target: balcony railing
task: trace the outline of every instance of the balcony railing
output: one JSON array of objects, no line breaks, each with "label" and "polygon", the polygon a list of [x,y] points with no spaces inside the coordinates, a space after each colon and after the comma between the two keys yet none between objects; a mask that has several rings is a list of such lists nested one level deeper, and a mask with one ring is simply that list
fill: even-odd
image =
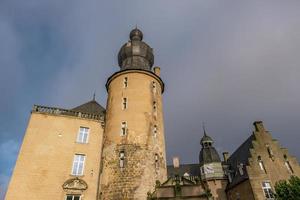
[{"label": "balcony railing", "polygon": [[87,113],[84,113],[76,111],[66,109],[51,107],[44,106],[34,105],[32,111],[33,112],[46,113],[54,115],[61,115],[72,116],[82,118],[92,119],[97,120],[104,122],[104,115],[99,115]]}]

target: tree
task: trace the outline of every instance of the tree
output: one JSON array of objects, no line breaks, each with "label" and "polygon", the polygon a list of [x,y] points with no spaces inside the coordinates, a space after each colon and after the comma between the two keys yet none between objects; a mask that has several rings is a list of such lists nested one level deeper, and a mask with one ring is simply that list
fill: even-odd
[{"label": "tree", "polygon": [[280,181],[275,184],[275,190],[276,194],[275,195],[277,200],[300,200],[300,178],[296,176],[291,176],[291,177],[288,181],[284,180]]}]

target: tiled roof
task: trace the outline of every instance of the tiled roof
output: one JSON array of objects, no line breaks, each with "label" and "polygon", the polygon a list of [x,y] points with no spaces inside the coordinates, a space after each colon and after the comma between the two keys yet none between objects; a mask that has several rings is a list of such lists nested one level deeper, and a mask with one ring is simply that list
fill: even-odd
[{"label": "tiled roof", "polygon": [[[250,150],[253,146],[251,141],[255,140],[255,136],[252,134],[234,153],[230,156],[227,162],[227,163],[229,166],[229,170],[231,170],[232,180],[232,181],[228,186],[228,188],[230,188],[243,181],[247,179],[248,179],[248,175],[246,169],[245,171],[245,166],[249,164],[248,160],[250,156]],[[241,165],[239,164],[243,164],[243,174],[242,176],[239,172],[238,165]]]},{"label": "tiled roof", "polygon": [[71,110],[78,112],[88,113],[93,114],[100,115],[104,115],[105,111],[105,110],[99,103],[94,100],[90,101],[79,106],[72,109]]}]

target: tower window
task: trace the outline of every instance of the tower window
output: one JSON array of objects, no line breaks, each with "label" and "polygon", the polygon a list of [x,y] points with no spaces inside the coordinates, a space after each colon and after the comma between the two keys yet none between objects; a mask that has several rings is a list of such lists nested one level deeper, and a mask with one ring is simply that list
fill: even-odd
[{"label": "tower window", "polygon": [[156,139],[158,130],[157,125],[155,125],[154,124],[153,129],[153,135]]},{"label": "tower window", "polygon": [[120,150],[119,157],[119,166],[120,168],[124,168],[125,166],[125,153],[123,149],[121,152]]},{"label": "tower window", "polygon": [[266,169],[265,169],[262,159],[261,161],[261,156],[258,156],[258,162],[260,169],[266,173]]},{"label": "tower window", "polygon": [[155,112],[157,108],[157,102],[155,101],[153,101],[153,108]]},{"label": "tower window", "polygon": [[123,110],[127,109],[127,102],[128,104],[127,98],[123,98],[122,107]]},{"label": "tower window", "polygon": [[128,87],[128,77],[124,77],[123,83],[123,87],[126,88]]},{"label": "tower window", "polygon": [[72,173],[72,175],[74,175],[78,176],[83,175],[84,165],[85,159],[85,155],[81,154],[75,154],[73,162]]},{"label": "tower window", "polygon": [[285,163],[285,165],[288,170],[292,175],[294,172],[288,160],[286,155],[284,155]]},{"label": "tower window", "polygon": [[89,128],[84,127],[80,127],[77,137],[77,138],[76,142],[81,143],[87,143],[88,141],[89,132]]},{"label": "tower window", "polygon": [[159,168],[159,157],[157,153],[155,155],[155,168]]},{"label": "tower window", "polygon": [[272,190],[271,185],[269,181],[265,181],[263,182],[262,183],[262,187],[264,194],[266,198],[267,199],[271,200],[275,198],[274,195],[273,191]]},{"label": "tower window", "polygon": [[152,83],[152,89],[153,93],[156,93],[156,88],[157,90],[156,83],[154,80]]},{"label": "tower window", "polygon": [[121,136],[125,136],[127,133],[127,122],[123,121],[121,124]]},{"label": "tower window", "polygon": [[66,200],[80,200],[81,198],[81,196],[79,195],[70,195],[72,194],[66,196]]}]

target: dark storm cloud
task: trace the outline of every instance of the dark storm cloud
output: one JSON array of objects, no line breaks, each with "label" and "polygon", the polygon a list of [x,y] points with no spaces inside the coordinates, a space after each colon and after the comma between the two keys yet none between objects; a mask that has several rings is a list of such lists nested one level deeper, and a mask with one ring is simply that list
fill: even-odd
[{"label": "dark storm cloud", "polygon": [[231,152],[251,134],[253,120],[264,120],[267,127],[283,146],[288,147],[291,153],[300,159],[300,154],[298,146],[300,125],[300,95],[299,91],[300,77],[300,63],[299,59],[300,45],[300,1],[294,1],[183,1],[110,1],[106,3],[94,0],[88,1],[73,0],[71,1],[15,0],[0,1],[0,64],[1,68],[0,81],[0,109],[2,113],[0,131],[0,147],[6,149],[7,153],[4,160],[0,161],[0,179],[1,189],[5,185],[10,175],[26,126],[31,106],[37,104],[70,108],[91,99],[92,95],[96,90],[97,98],[104,106],[106,101],[105,81],[109,75],[118,70],[116,56],[121,45],[127,41],[129,32],[136,24],[144,31],[145,39],[155,50],[155,64],[161,66],[163,79],[166,85],[164,97],[165,125],[168,161],[175,155],[179,155],[183,163],[196,162],[200,148],[199,140],[202,135],[202,121],[206,123],[207,131],[215,140],[215,145],[220,152],[226,150]]}]

